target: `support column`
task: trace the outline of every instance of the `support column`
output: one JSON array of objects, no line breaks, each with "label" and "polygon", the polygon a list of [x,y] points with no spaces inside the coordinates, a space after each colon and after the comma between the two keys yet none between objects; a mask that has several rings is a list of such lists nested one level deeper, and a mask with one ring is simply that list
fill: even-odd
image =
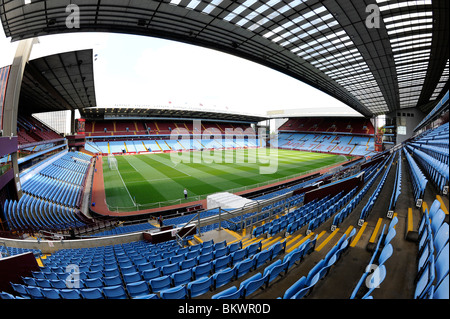
[{"label": "support column", "polygon": [[[9,78],[6,90],[5,99],[3,118],[3,136],[17,136],[17,118],[20,94],[24,70],[29,59],[33,44],[37,42],[37,38],[21,40],[15,54],[13,62],[11,66]],[[13,164],[14,177],[18,198],[19,200],[22,196],[22,192],[19,175],[18,160],[17,147],[15,152],[11,153],[12,164]]]}]

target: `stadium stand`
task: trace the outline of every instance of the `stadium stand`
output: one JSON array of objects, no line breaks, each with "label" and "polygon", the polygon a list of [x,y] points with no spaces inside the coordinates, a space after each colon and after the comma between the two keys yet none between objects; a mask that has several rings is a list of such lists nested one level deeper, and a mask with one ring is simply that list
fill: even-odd
[{"label": "stadium stand", "polygon": [[[64,79],[64,71],[77,60],[79,74],[69,76],[83,81],[60,81],[62,89],[34,65],[37,80],[25,75],[25,93],[18,108],[17,127],[1,138],[1,175],[9,179],[0,188],[1,230],[0,263],[19,260],[20,267],[12,267],[0,277],[0,299],[380,299],[448,299],[448,187],[449,155],[448,92],[435,107],[430,91],[448,86],[448,78],[432,86],[442,73],[429,68],[422,91],[388,90],[392,83],[386,83],[378,95],[379,76],[371,80],[372,70],[361,69],[375,86],[369,94],[362,77],[348,73],[360,68],[346,58],[352,69],[338,79],[332,68],[329,53],[305,45],[297,54],[304,65],[271,51],[258,51],[258,60],[290,73],[308,70],[318,79],[309,81],[363,113],[365,117],[290,117],[278,130],[278,148],[343,155],[348,161],[301,177],[242,194],[254,200],[254,204],[238,209],[206,209],[198,202],[190,212],[187,206],[161,207],[150,210],[100,216],[92,209],[96,204],[89,198],[98,155],[127,154],[189,150],[266,147],[267,139],[247,137],[245,131],[258,123],[259,119],[236,114],[185,111],[157,109],[157,115],[141,116],[125,109],[108,114],[129,116],[105,116],[85,94],[86,101],[72,101],[70,92],[88,92],[91,73],[83,69],[92,63],[92,52],[69,63],[59,56],[64,67],[49,65],[50,69],[58,67],[61,71],[58,78]],[[345,8],[333,15],[319,1],[315,4],[300,2],[280,5],[253,1],[233,4],[224,9],[215,0],[208,4],[197,1],[160,2],[151,23],[139,18],[138,25],[154,26],[154,21],[166,25],[160,12],[184,13],[177,27],[184,32],[182,21],[189,26],[199,15],[204,20],[215,9],[228,13],[233,28],[241,31],[242,43],[232,42],[231,46],[251,58],[253,53],[243,53],[260,40],[273,42],[266,50],[276,48],[283,35],[273,30],[261,37],[258,30],[271,19],[256,20],[250,13],[244,18],[238,13],[257,5],[260,13],[269,9],[280,29],[288,26],[277,22],[294,15],[289,25],[304,20],[303,11],[312,16],[324,13],[308,23],[306,37],[335,26],[329,37],[346,36],[320,47],[346,40],[344,47],[356,44],[339,24],[346,15]],[[415,106],[421,118],[413,134],[397,144],[389,140],[382,152],[375,146],[379,137],[370,115],[407,110],[405,105]],[[30,110],[39,105],[39,112],[58,108],[79,109],[85,120],[83,146],[71,144],[70,135],[66,139],[32,116]],[[37,3],[14,10],[16,4],[11,2],[6,13],[4,5],[0,10],[4,28],[16,38],[41,35],[40,31],[22,21],[20,12],[33,12]],[[217,23],[213,16],[201,33],[188,36],[210,46],[202,33],[215,38],[210,26],[220,29],[229,22]],[[62,28],[47,27],[64,19],[46,19],[44,29],[51,33]],[[105,3],[97,2],[95,21],[102,21]],[[191,121],[200,115],[204,119],[200,133]],[[445,65],[445,57],[436,62],[434,53],[429,65]],[[3,95],[5,68],[1,68],[0,87]],[[369,69],[375,69],[379,57],[375,54]],[[156,225],[155,218],[164,214],[164,224]],[[429,5],[429,3],[405,3],[404,7]],[[139,10],[123,10],[124,16],[131,12],[139,17]],[[233,139],[226,138],[227,129],[233,129]],[[43,94],[39,100],[30,85]],[[235,36],[227,28],[222,37]],[[404,63],[395,53],[392,62]],[[329,19],[337,19],[328,25],[318,26]],[[65,82],[81,84],[77,90]],[[191,225],[196,230],[181,235]],[[416,74],[406,72],[406,78],[415,78]],[[391,9],[384,7],[383,15],[389,15]],[[174,27],[171,36],[181,37]],[[395,133],[384,134],[395,141]],[[305,10],[297,10],[294,6],[305,5]],[[7,19],[11,12],[20,18]],[[402,5],[392,9],[403,13]],[[394,84],[408,84],[395,78]],[[416,93],[420,102],[412,103]],[[91,23],[87,13],[84,23]],[[434,7],[449,6],[443,2]],[[111,28],[122,22],[119,18]]]}]

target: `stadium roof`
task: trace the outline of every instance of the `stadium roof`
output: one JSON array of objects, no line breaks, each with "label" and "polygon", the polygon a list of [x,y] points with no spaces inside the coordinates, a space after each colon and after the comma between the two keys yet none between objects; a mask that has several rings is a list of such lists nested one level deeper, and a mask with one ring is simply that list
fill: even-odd
[{"label": "stadium roof", "polygon": [[29,61],[26,66],[23,78],[19,102],[19,111],[27,114],[53,111],[81,109],[87,107],[94,107],[96,104],[93,71],[93,54],[92,50],[84,50],[61,53],[43,57]]},{"label": "stadium roof", "polygon": [[231,112],[218,112],[211,110],[199,110],[168,107],[146,108],[135,108],[127,107],[125,108],[117,107],[111,108],[88,108],[80,110],[80,116],[88,120],[119,119],[184,119],[193,119],[227,121],[250,123],[256,123],[269,119],[265,117],[241,113]]},{"label": "stadium roof", "polygon": [[[0,4],[0,16],[6,36],[14,40],[59,33],[94,31],[101,32],[115,32],[153,36],[195,44],[233,54],[251,60],[287,74],[331,95],[367,117],[404,108],[418,107],[425,112],[430,110],[448,88],[449,30],[449,2],[445,0],[375,0],[382,18],[374,17],[373,0],[350,1],[346,0],[295,0],[291,1],[221,0],[202,1],[194,0],[130,1],[110,0],[106,1],[92,0],[72,1],[50,0],[12,1],[2,0]],[[80,12],[80,28],[68,28],[66,22],[71,11],[66,11],[68,4],[78,4]]]}]

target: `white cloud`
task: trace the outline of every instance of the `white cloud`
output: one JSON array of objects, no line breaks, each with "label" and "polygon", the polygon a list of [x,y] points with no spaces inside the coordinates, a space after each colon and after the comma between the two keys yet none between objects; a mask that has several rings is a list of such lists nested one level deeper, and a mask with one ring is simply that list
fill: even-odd
[{"label": "white cloud", "polygon": [[[39,38],[40,43],[34,46],[31,56],[32,59],[47,55],[80,49],[93,48],[98,57],[94,64],[94,70],[97,105],[102,107],[113,106],[117,104],[138,105],[168,105],[169,101],[173,105],[195,107],[202,106],[206,108],[224,109],[256,114],[265,114],[266,110],[332,107],[341,108],[344,112],[352,109],[333,98],[293,78],[250,61],[217,51],[171,41],[139,36],[103,33],[76,33],[70,34],[46,36]],[[18,43],[9,43],[4,34],[0,34],[0,65],[11,64]]]}]

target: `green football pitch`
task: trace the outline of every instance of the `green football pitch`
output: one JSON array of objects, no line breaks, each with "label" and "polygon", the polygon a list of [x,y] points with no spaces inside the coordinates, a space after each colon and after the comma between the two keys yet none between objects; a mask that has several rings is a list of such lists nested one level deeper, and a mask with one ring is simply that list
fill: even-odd
[{"label": "green football pitch", "polygon": [[[207,195],[225,191],[236,192],[258,187],[302,175],[315,170],[347,161],[347,156],[286,150],[253,149],[233,150],[197,151],[187,153],[164,153],[116,156],[117,164],[117,169],[108,165],[108,157],[103,157],[103,171],[106,200],[109,210],[120,211],[130,211],[147,209],[205,199]],[[183,192],[186,187],[189,199],[185,200]]]}]

